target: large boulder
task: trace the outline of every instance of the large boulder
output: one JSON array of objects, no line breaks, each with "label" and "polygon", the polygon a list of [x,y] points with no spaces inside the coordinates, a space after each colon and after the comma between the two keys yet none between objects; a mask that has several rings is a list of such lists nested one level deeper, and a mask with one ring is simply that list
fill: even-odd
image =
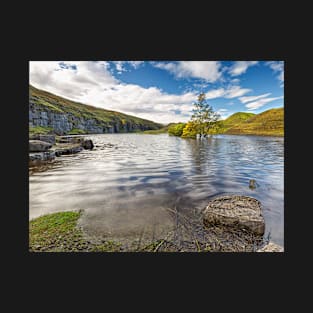
[{"label": "large boulder", "polygon": [[284,249],[280,246],[272,242],[269,242],[268,244],[261,248],[262,249],[257,250],[257,252],[284,252]]},{"label": "large boulder", "polygon": [[87,139],[83,141],[82,145],[84,149],[93,149],[94,145],[91,139]]},{"label": "large boulder", "polygon": [[210,201],[205,209],[203,213],[203,221],[205,225],[222,225],[244,229],[248,230],[256,234],[262,236],[265,230],[265,224],[264,219],[262,215],[261,209],[261,205],[259,201],[255,199],[250,197],[237,195],[227,196],[218,197]]},{"label": "large boulder", "polygon": [[52,144],[44,141],[38,140],[29,140],[29,152],[44,152],[51,148],[52,146]]}]

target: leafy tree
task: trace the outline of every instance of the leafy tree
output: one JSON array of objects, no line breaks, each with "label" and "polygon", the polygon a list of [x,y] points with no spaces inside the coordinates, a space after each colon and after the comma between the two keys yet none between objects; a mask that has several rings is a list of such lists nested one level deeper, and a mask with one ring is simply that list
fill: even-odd
[{"label": "leafy tree", "polygon": [[182,137],[185,138],[196,138],[197,133],[196,126],[193,122],[188,122],[185,126],[183,130]]},{"label": "leafy tree", "polygon": [[183,131],[184,128],[186,124],[184,123],[176,123],[178,124],[173,124],[168,127],[168,131],[169,135],[180,136],[182,135]]},{"label": "leafy tree", "polygon": [[194,125],[196,132],[196,134],[199,134],[200,138],[205,137],[208,135],[210,130],[214,130],[212,129],[217,126],[217,121],[218,121],[220,117],[207,102],[204,93],[200,93],[198,97],[198,101],[194,103],[193,116],[192,114],[191,121]]}]

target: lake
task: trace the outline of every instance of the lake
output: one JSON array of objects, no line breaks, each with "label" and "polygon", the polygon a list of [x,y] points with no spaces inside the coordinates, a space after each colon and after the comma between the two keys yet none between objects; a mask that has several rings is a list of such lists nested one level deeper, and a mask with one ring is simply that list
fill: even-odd
[{"label": "lake", "polygon": [[[143,230],[157,232],[171,223],[166,208],[175,208],[182,211],[186,210],[203,209],[210,198],[226,194],[240,194],[254,197],[261,201],[266,225],[265,236],[270,236],[271,240],[284,247],[284,139],[279,137],[216,135],[202,141],[169,136],[165,134],[156,135],[134,134],[101,134],[88,136],[95,144],[93,151],[85,150],[77,154],[59,157],[49,169],[31,174],[29,178],[29,219],[34,218],[44,214],[61,211],[83,209],[85,213],[80,223],[90,234],[117,237],[128,237],[135,236]],[[253,190],[249,188],[249,179],[256,179],[257,187]]]}]

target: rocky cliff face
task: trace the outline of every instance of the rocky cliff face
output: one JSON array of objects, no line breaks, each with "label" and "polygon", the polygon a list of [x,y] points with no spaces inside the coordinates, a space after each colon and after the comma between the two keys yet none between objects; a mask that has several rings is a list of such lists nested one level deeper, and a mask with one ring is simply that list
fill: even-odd
[{"label": "rocky cliff face", "polygon": [[[72,110],[66,110],[66,107],[57,105],[58,103],[53,97],[51,101],[47,102],[47,97],[45,93],[44,101],[37,95],[30,93],[29,100],[29,127],[34,127],[39,126],[52,128],[55,133],[59,135],[63,135],[73,130],[80,130],[84,133],[107,133],[130,132],[154,129],[158,129],[159,125],[150,121],[145,124],[145,120],[139,119],[134,117],[132,118],[126,118],[130,117],[114,111],[114,116],[105,120],[101,117],[97,118],[97,115],[85,114],[85,116],[78,111],[76,112]],[[32,87],[37,93],[38,90]],[[60,96],[58,98],[63,100]],[[113,111],[107,111],[111,113]]]}]

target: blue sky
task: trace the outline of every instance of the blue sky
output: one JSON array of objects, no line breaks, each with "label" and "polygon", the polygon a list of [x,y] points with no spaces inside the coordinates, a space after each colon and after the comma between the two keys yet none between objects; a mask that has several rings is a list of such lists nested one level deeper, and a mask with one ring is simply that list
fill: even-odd
[{"label": "blue sky", "polygon": [[259,113],[272,108],[282,107],[284,103],[284,66],[283,61],[167,61],[30,61],[30,83],[36,87],[76,101],[106,109],[118,111],[163,123],[188,121],[192,113],[192,103],[196,100],[199,93],[204,92],[210,105],[224,118],[236,112],[248,112]]}]

